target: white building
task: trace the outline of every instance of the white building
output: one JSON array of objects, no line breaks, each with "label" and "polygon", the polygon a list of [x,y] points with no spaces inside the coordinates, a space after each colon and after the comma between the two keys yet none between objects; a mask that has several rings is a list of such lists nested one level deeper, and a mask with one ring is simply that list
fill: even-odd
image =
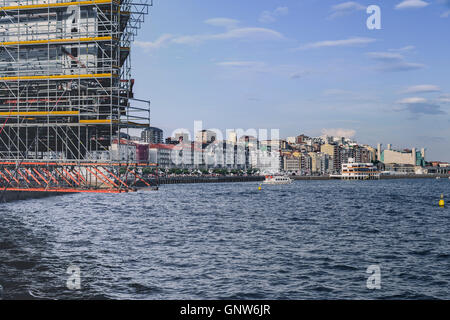
[{"label": "white building", "polygon": [[229,131],[228,133],[227,142],[233,145],[236,145],[238,140],[237,137],[237,133],[234,131]]},{"label": "white building", "polygon": [[173,140],[178,141],[184,143],[189,143],[190,141],[190,136],[188,132],[177,132],[179,133],[175,133],[175,139]]},{"label": "white building", "polygon": [[251,168],[259,169],[261,173],[266,174],[275,174],[280,172],[280,155],[279,151],[274,151],[252,150],[249,155],[249,160]]},{"label": "white building", "polygon": [[118,140],[115,140],[110,147],[111,159],[111,160],[116,161],[129,161],[133,162],[136,161],[136,145],[133,143],[129,141],[125,140],[121,140],[119,145]]},{"label": "white building", "polygon": [[210,143],[216,140],[217,140],[217,134],[215,131],[209,130],[202,130],[197,132],[195,138],[195,142],[205,144]]},{"label": "white building", "polygon": [[284,156],[283,159],[283,171],[290,174],[299,174],[301,171],[301,157],[289,156]]},{"label": "white building", "polygon": [[286,139],[287,143],[292,144],[296,144],[296,137],[294,136],[292,137],[287,137]]},{"label": "white building", "polygon": [[149,147],[149,162],[157,164],[161,168],[172,168],[175,166],[172,160],[172,151],[180,149],[177,145],[159,144],[150,144]]},{"label": "white building", "polygon": [[320,175],[326,174],[330,172],[330,164],[332,165],[331,161],[330,160],[330,156],[327,154],[319,152],[310,152],[308,153],[311,158],[311,173],[316,174],[322,174]]}]

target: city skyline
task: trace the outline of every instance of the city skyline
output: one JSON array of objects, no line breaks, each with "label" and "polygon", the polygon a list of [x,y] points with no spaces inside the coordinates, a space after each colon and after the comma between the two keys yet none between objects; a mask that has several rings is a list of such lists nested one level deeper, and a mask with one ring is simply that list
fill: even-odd
[{"label": "city skyline", "polygon": [[[135,43],[133,72],[137,80],[135,89],[137,96],[152,99],[152,124],[169,133],[178,128],[183,128],[197,120],[203,120],[206,128],[278,128],[284,138],[302,132],[315,137],[325,133],[350,137],[371,145],[391,143],[399,147],[426,146],[430,159],[450,161],[449,124],[450,87],[447,74],[450,45],[438,36],[448,27],[450,5],[449,1],[323,1],[306,0],[302,1],[254,1],[222,3],[218,1],[155,1],[152,13]],[[377,4],[381,9],[381,30],[368,30],[366,7]],[[172,12],[184,12],[176,16]]]}]

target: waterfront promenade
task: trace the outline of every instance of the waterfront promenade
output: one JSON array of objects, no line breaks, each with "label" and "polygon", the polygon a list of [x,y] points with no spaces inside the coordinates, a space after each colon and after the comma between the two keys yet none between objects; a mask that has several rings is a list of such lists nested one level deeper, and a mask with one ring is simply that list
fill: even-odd
[{"label": "waterfront promenade", "polygon": [[[247,182],[264,181],[265,176],[175,176],[171,177],[159,177],[159,184],[175,184],[198,183],[214,183],[237,182]],[[439,177],[447,180],[450,176],[449,174],[427,174],[417,175],[383,175],[379,179],[435,179]],[[296,180],[333,180],[340,179],[334,177],[326,176],[290,176],[291,179]],[[156,179],[150,179],[151,183],[156,185]]]}]

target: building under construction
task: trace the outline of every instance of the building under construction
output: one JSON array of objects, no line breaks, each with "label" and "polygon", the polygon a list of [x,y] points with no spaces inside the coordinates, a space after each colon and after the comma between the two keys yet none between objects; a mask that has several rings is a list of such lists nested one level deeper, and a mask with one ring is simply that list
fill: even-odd
[{"label": "building under construction", "polygon": [[142,179],[136,159],[128,150],[130,143],[121,137],[128,135],[130,129],[148,127],[150,123],[150,105],[148,101],[135,99],[133,91],[134,80],[131,76],[130,47],[153,2],[141,0],[100,0],[80,1],[58,0],[22,0],[18,1],[0,0],[0,187],[5,191],[122,192],[131,190],[134,183]]}]

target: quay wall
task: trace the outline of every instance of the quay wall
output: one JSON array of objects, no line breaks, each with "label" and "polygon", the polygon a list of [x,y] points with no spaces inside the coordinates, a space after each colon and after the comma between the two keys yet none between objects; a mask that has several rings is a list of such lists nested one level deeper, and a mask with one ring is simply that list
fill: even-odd
[{"label": "quay wall", "polygon": [[438,177],[448,179],[450,176],[450,174],[415,174],[413,175],[391,175],[381,176],[381,179],[422,179],[426,178],[431,179],[429,178],[435,179]]},{"label": "quay wall", "polygon": [[[15,201],[33,199],[44,198],[54,196],[62,195],[64,193],[54,192],[38,192],[18,191],[5,191],[2,203],[8,202],[12,202]],[[0,201],[1,199],[1,193],[4,192],[0,190]]]},{"label": "quay wall", "polygon": [[[158,180],[159,184],[180,184],[203,183],[216,183],[237,182],[256,182],[260,181],[261,182],[265,179],[264,176],[221,176],[219,177],[160,177]],[[154,179],[149,180],[152,184],[156,184],[156,180]]]},{"label": "quay wall", "polygon": [[[159,177],[159,184],[176,184],[199,183],[211,183],[234,182],[261,182],[266,178],[263,176],[224,176],[220,177]],[[436,177],[445,178],[449,179],[450,175],[448,174],[423,174],[421,175],[389,175],[381,176],[380,179],[422,179],[426,178],[431,179],[435,179]],[[290,176],[291,179],[296,180],[335,180],[340,178],[325,176]],[[156,179],[151,179],[151,184],[156,184]],[[138,186],[142,186],[139,183]]]}]

